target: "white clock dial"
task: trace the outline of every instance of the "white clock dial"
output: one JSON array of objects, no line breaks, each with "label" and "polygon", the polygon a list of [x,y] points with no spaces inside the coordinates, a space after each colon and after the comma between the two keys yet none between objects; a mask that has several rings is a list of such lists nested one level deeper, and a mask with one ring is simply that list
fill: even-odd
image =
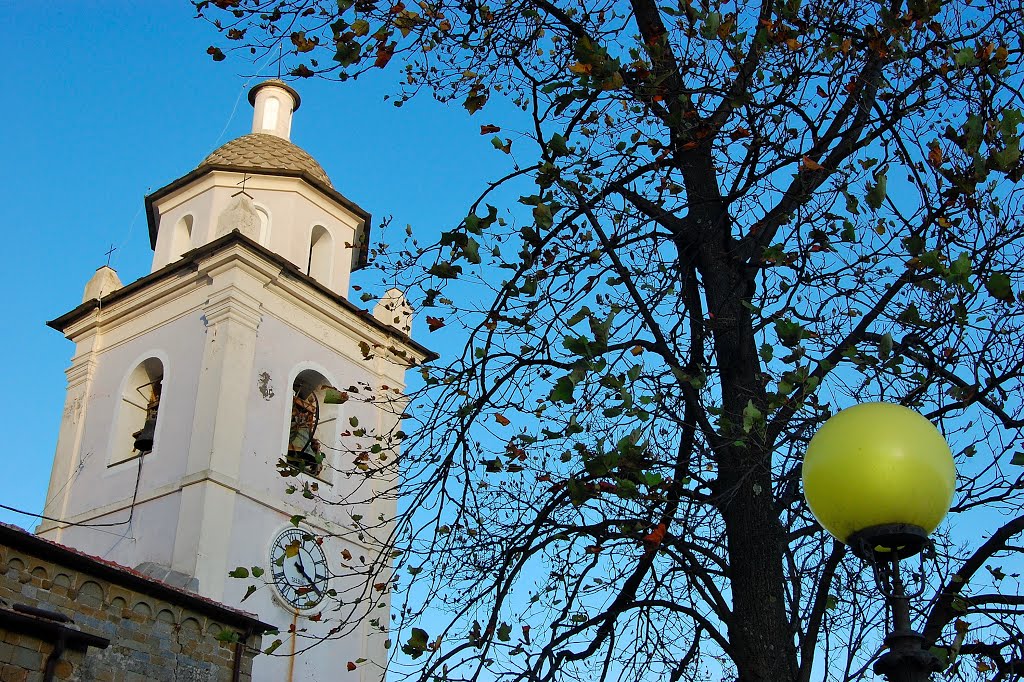
[{"label": "white clock dial", "polygon": [[323,550],[310,532],[299,528],[288,528],[280,533],[273,542],[270,553],[270,568],[274,584],[280,596],[286,603],[299,610],[311,609],[321,602],[326,595],[328,578],[327,561]]}]

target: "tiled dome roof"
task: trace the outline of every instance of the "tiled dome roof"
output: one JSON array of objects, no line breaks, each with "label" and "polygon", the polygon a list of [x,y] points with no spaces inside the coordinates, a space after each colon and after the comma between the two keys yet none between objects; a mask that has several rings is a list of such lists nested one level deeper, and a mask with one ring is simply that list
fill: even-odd
[{"label": "tiled dome roof", "polygon": [[321,166],[307,153],[291,142],[278,136],[264,133],[251,133],[232,140],[215,150],[200,163],[198,167],[212,165],[262,169],[305,172],[315,179],[333,188],[329,178]]}]

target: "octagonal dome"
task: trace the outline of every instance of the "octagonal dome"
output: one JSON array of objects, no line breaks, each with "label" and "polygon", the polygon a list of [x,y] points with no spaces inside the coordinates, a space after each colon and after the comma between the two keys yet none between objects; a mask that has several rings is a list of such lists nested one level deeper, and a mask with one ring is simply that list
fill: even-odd
[{"label": "octagonal dome", "polygon": [[321,166],[306,152],[288,140],[278,136],[266,133],[250,133],[230,141],[215,150],[199,164],[199,168],[207,166],[232,167],[240,170],[253,169],[276,171],[301,172],[308,173],[312,178],[333,188],[331,181]]}]

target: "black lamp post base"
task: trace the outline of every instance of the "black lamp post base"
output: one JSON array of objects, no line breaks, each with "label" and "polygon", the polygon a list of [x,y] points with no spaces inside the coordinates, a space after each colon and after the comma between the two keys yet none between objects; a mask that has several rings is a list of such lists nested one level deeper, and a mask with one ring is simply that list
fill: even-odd
[{"label": "black lamp post base", "polygon": [[920,594],[924,586],[923,579],[919,581],[916,589],[909,592],[900,572],[900,560],[920,554],[925,557],[931,544],[926,531],[917,525],[901,524],[886,524],[867,528],[851,535],[846,542],[852,552],[869,563],[880,590],[886,598],[893,620],[893,629],[885,640],[888,650],[875,662],[873,669],[876,674],[884,676],[890,682],[928,682],[933,672],[941,671],[943,667],[938,657],[925,648],[924,637],[912,628],[909,604],[911,598]]},{"label": "black lamp post base", "polygon": [[889,650],[875,662],[873,669],[876,674],[885,676],[889,682],[928,682],[931,678],[931,673],[941,671],[943,667],[939,659],[930,651],[923,649],[924,637],[915,631],[893,631],[886,639]]}]

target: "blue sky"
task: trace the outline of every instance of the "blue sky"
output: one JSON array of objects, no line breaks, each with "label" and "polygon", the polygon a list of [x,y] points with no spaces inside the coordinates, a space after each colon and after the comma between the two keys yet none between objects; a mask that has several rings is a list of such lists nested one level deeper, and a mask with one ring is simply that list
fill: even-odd
[{"label": "blue sky", "polygon": [[[79,305],[83,287],[113,243],[117,248],[110,261],[125,284],[149,272],[151,260],[143,202],[145,194],[192,170],[215,147],[250,130],[252,112],[244,93],[261,78],[239,57],[215,64],[204,51],[217,37],[212,27],[195,19],[187,2],[63,1],[43,4],[1,0],[0,49],[5,64],[7,101],[3,107],[4,163],[0,172],[0,233],[4,240],[1,311],[7,322],[0,343],[3,360],[0,383],[0,503],[33,512],[42,510],[64,397],[65,374],[74,346],[44,323]],[[410,222],[425,236],[457,222],[498,164],[507,163],[479,133],[479,126],[493,120],[467,116],[458,104],[447,107],[423,96],[399,109],[382,99],[396,74],[347,84],[303,81],[294,84],[304,100],[293,124],[292,139],[320,162],[340,191],[379,218],[393,214],[396,233]],[[0,510],[0,520],[33,529],[33,518]],[[276,75],[276,66],[266,65],[263,76]],[[421,341],[430,342],[418,325],[416,332]]]}]

